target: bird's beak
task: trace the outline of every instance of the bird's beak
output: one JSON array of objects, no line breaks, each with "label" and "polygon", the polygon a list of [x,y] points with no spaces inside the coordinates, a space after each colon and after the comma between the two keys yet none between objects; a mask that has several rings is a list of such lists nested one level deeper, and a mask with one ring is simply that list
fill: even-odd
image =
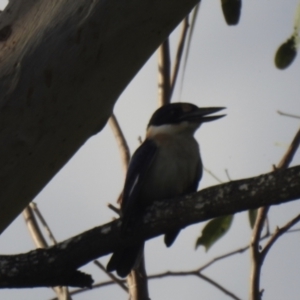
[{"label": "bird's beak", "polygon": [[225,115],[207,116],[209,115],[219,111],[225,109],[225,107],[207,107],[205,108],[199,108],[196,110],[190,112],[186,112],[186,114],[182,117],[182,121],[187,121],[199,123],[208,122],[216,120],[225,116]]}]

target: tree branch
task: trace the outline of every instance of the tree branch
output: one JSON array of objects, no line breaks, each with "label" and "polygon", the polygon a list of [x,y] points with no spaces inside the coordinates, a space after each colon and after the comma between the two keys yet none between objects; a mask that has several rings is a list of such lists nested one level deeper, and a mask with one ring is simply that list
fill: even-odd
[{"label": "tree branch", "polygon": [[[52,244],[57,244],[53,235],[45,220],[35,204],[32,201],[23,211],[23,216],[31,236],[37,248],[47,248],[48,246],[47,242],[41,231],[34,214],[34,211],[38,216],[48,233],[54,243]],[[53,290],[56,294],[59,300],[72,300],[69,293],[68,287],[56,286],[57,287],[52,287]]]},{"label": "tree branch", "polygon": [[[250,300],[260,300],[262,297],[262,292],[260,289],[260,280],[261,270],[263,262],[265,255],[262,255],[259,243],[264,224],[267,219],[267,215],[269,208],[268,206],[259,209],[257,215],[253,230],[251,241],[251,251],[252,265],[251,269],[250,282]],[[287,151],[279,163],[277,167],[274,167],[275,170],[283,170],[287,168],[290,164],[300,144],[300,128],[294,137],[292,142]]]},{"label": "tree branch", "polygon": [[154,0],[150,2],[145,0],[120,1],[116,0],[105,1],[67,0],[53,1],[45,0],[33,1],[11,0],[0,16],[0,32],[6,31],[5,39],[0,40],[0,133],[0,232],[2,232],[88,139],[102,129],[110,116],[114,105],[121,93],[151,55],[196,4],[198,0]]},{"label": "tree branch", "polygon": [[295,118],[300,119],[300,116],[298,115],[291,114],[283,112],[278,110],[277,112],[279,115]]},{"label": "tree branch", "polygon": [[124,280],[121,280],[115,276],[111,273],[107,271],[106,270],[104,266],[99,262],[101,261],[95,260],[94,259],[94,264],[98,266],[107,276],[118,285],[127,293],[128,293],[128,289],[124,283]]},{"label": "tree branch", "polygon": [[128,298],[131,300],[150,300],[148,286],[148,279],[145,267],[145,264],[144,251],[141,259],[137,267],[136,267],[132,270],[131,271],[127,277],[126,280],[128,286],[129,292],[130,297]]},{"label": "tree branch", "polygon": [[30,234],[37,248],[47,248],[48,246],[47,242],[42,233],[36,219],[34,215],[33,210],[29,204],[23,211],[23,217],[24,219]]},{"label": "tree branch", "polygon": [[[250,244],[240,248],[221,255],[215,257],[200,267],[195,270],[183,271],[181,272],[183,272],[182,276],[185,276],[190,274],[192,275],[196,272],[201,272],[215,263],[221,260],[225,259],[229,257],[237,254],[241,254],[248,250],[250,248]],[[99,288],[110,285],[117,284],[116,282],[112,281],[108,281],[104,282],[101,282],[93,284],[92,288],[94,289]],[[167,271],[165,272],[148,276],[148,280],[159,278],[163,278],[168,276],[163,276],[170,273],[178,273],[175,271]],[[90,289],[84,288],[80,289],[75,289],[69,294],[74,295],[88,291]],[[298,229],[292,229],[285,232],[287,233],[293,233],[298,232],[300,231],[299,227]],[[269,235],[265,235],[265,236],[260,239],[263,240],[269,237]],[[125,282],[125,280],[120,280],[121,283]],[[56,298],[54,298],[50,300],[59,300]]]},{"label": "tree branch", "polygon": [[109,120],[109,123],[112,131],[116,140],[120,154],[122,166],[125,174],[126,174],[128,167],[131,155],[130,154],[130,150],[125,137],[117,119],[115,115],[116,114],[112,114]]},{"label": "tree branch", "polygon": [[251,259],[252,261],[250,277],[250,300],[257,300],[261,299],[260,282],[260,278],[262,263],[260,252],[260,248],[259,243],[261,239],[261,234],[266,218],[270,206],[266,206],[258,209],[257,217],[254,225],[253,232],[251,239]]},{"label": "tree branch", "polygon": [[195,276],[200,278],[205,281],[209,283],[221,291],[225,294],[233,299],[237,300],[241,300],[241,298],[239,298],[234,294],[215,281],[205,275],[198,271],[200,270],[197,270],[193,271],[180,271],[178,272],[170,271],[154,275],[149,276],[148,279],[153,279],[169,277],[182,276]]},{"label": "tree branch", "polygon": [[166,104],[170,103],[171,97],[170,99],[171,93],[171,81],[170,77],[171,67],[170,50],[169,45],[169,38],[167,38],[160,46],[158,49],[158,100],[159,106],[162,106]]},{"label": "tree branch", "polygon": [[279,163],[277,167],[277,169],[283,169],[288,167],[292,161],[293,158],[300,145],[300,129],[299,129],[296,134],[291,143],[287,151]]},{"label": "tree branch", "polygon": [[181,63],[184,47],[188,31],[189,25],[189,16],[186,16],[183,21],[182,24],[182,30],[179,42],[177,47],[177,51],[173,69],[172,74],[171,80],[170,99],[171,100],[175,87],[175,86],[179,72],[179,68]]},{"label": "tree branch", "polygon": [[272,236],[265,246],[263,250],[261,252],[261,263],[263,263],[263,261],[265,258],[268,252],[280,236],[281,236],[285,233],[293,226],[300,221],[300,215],[298,215],[290,221],[284,226],[281,228],[277,228],[277,230]]},{"label": "tree branch", "polygon": [[7,256],[5,255],[0,256],[1,275],[0,280],[0,287],[49,286],[59,285],[82,286],[89,286],[92,281],[87,275],[78,274],[77,269],[94,259],[112,252],[117,248],[127,246],[139,240],[146,240],[157,236],[169,231],[220,216],[257,208],[261,206],[280,204],[300,198],[300,165],[286,170],[279,170],[256,177],[234,181],[204,189],[196,193],[180,198],[154,202],[152,206],[147,209],[143,224],[135,229],[134,234],[128,233],[127,237],[119,238],[120,228],[120,219],[90,230],[47,249],[38,249],[25,254]]}]

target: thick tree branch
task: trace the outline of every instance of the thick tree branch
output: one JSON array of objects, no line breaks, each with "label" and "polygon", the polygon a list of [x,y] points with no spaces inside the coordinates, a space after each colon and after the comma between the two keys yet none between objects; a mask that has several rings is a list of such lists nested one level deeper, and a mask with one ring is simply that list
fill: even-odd
[{"label": "thick tree branch", "polygon": [[300,198],[300,165],[286,170],[279,170],[256,177],[234,181],[204,189],[196,193],[181,198],[155,202],[147,211],[144,221],[133,234],[128,233],[127,237],[119,239],[120,221],[117,220],[95,228],[65,241],[48,249],[40,249],[32,251],[26,254],[6,256],[0,256],[1,275],[0,280],[0,287],[48,286],[53,285],[90,286],[91,279],[75,271],[81,266],[96,258],[110,253],[120,246],[130,245],[140,239],[149,239],[176,228],[183,228],[192,224],[220,216],[257,208],[261,206],[280,204]]},{"label": "thick tree branch", "polygon": [[57,1],[41,0],[10,0],[8,7],[0,14],[0,33],[2,37],[0,43],[0,233],[4,230],[87,140],[102,129],[111,114],[114,104],[124,89],[151,55],[170,33],[198,2],[197,0],[130,0],[126,1],[112,0],[108,1],[64,0]]},{"label": "thick tree branch", "polygon": [[[185,271],[180,271],[183,272],[181,276],[192,275],[196,272],[201,273],[207,268],[221,260],[225,259],[231,256],[238,254],[242,254],[250,248],[250,247],[249,243],[248,245],[221,255],[215,257],[200,267],[195,270],[196,269]],[[166,272],[150,275],[148,276],[148,280],[149,280],[168,277],[168,274],[177,273],[176,271],[166,271]],[[100,288],[111,285],[116,284],[117,284],[113,279],[112,281],[108,281],[95,283],[92,287],[93,289]],[[75,289],[69,294],[71,295],[75,295],[89,291],[89,289],[85,288],[78,288],[80,289]],[[285,232],[286,233],[293,233],[298,232],[300,231],[299,227],[298,229],[291,229]],[[267,238],[271,235],[269,234],[261,238],[262,241]],[[126,280],[118,280],[122,283],[126,282],[124,281]],[[289,225],[290,225],[290,221],[288,224],[284,226],[284,228]],[[53,298],[50,300],[58,300],[57,298]],[[275,235],[278,233],[276,232],[277,233],[271,233]]]}]

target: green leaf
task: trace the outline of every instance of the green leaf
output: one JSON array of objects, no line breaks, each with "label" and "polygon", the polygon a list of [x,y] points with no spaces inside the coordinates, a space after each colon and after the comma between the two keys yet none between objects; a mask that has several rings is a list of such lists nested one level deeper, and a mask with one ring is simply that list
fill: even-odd
[{"label": "green leaf", "polygon": [[224,235],[226,234],[230,227],[233,219],[233,215],[228,215],[230,216],[225,216],[216,218],[208,222],[205,226],[202,231],[202,235],[197,239],[196,244],[196,248],[197,248],[202,245],[205,247],[206,251],[208,251],[212,245]]},{"label": "green leaf", "polygon": [[294,60],[297,54],[297,50],[296,45],[297,44],[296,37],[293,35],[285,42],[279,47],[275,55],[275,64],[278,69],[284,69],[291,65],[291,64]]},{"label": "green leaf", "polygon": [[257,215],[257,209],[252,209],[248,211],[249,223],[250,221],[250,227],[253,229],[256,219]]},{"label": "green leaf", "polygon": [[237,25],[239,21],[241,12],[242,1],[240,0],[221,0],[223,14],[226,22],[229,25]]}]

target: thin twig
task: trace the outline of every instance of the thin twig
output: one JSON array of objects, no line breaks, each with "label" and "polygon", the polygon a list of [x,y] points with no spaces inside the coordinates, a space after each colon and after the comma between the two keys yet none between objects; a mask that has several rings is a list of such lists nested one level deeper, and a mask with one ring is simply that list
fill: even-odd
[{"label": "thin twig", "polygon": [[269,218],[270,217],[266,216],[265,224],[266,232],[265,234],[268,238],[270,235],[270,225]]},{"label": "thin twig", "polygon": [[283,157],[277,167],[279,169],[283,169],[288,167],[292,161],[293,158],[300,144],[300,129],[299,129],[289,147],[286,153]]},{"label": "thin twig", "polygon": [[[202,266],[195,270],[185,271],[183,272],[183,276],[189,275],[187,274],[190,273],[190,275],[194,275],[195,272],[200,272],[202,271],[216,262],[236,254],[240,254],[244,252],[249,249],[250,245],[248,245],[241,248],[216,257],[206,263]],[[107,282],[102,282],[94,284],[92,287],[93,289],[100,288],[106,286],[112,285],[117,283],[114,281],[105,281]],[[72,295],[75,295],[83,292],[90,291],[90,289],[86,288],[82,288],[84,289],[76,289],[69,293]],[[300,228],[296,229],[289,230],[285,233],[292,233],[299,232]],[[148,276],[148,279],[156,279],[160,274],[156,274],[154,275]],[[263,240],[267,238],[267,236],[265,235],[260,239]],[[127,282],[124,280],[120,280],[121,284]],[[162,274],[163,275],[169,273],[167,272],[163,273]],[[57,298],[54,298],[50,300],[57,300]],[[161,277],[165,277],[167,276],[163,276]]]},{"label": "thin twig", "polygon": [[158,98],[159,106],[162,106],[166,104],[170,103],[171,87],[170,79],[170,75],[171,63],[170,58],[169,39],[167,38],[160,46],[158,50],[158,70],[159,68],[158,77],[158,93],[159,97]]},{"label": "thin twig", "polygon": [[[260,283],[260,276],[262,264],[266,254],[262,254],[259,247],[259,243],[264,223],[266,219],[269,207],[264,207],[259,209],[256,221],[254,226],[253,233],[251,240],[251,251],[252,263],[250,289],[250,300],[261,300],[261,293],[259,285]],[[292,160],[300,144],[300,128],[294,138],[290,146],[280,162],[275,169],[284,169],[288,167]],[[268,247],[266,253],[274,243],[277,238],[271,244],[267,243]]]},{"label": "thin twig", "polygon": [[145,263],[144,252],[144,248],[143,250],[143,254],[137,266],[133,269],[131,271],[127,277],[126,279],[128,287],[129,292],[130,300],[150,300],[148,286],[148,277],[146,272]]},{"label": "thin twig", "polygon": [[[93,284],[92,288],[94,289],[116,284],[116,282],[114,281],[104,281],[106,282],[102,282],[95,284]],[[78,294],[90,291],[92,290],[89,288],[83,288],[79,289],[75,289],[69,292],[71,296],[78,295]],[[52,298],[48,300],[60,300],[57,298]],[[125,280],[120,280],[124,283],[125,283]]]},{"label": "thin twig", "polygon": [[189,15],[187,15],[184,19],[182,23],[183,23],[181,36],[178,44],[175,62],[174,63],[174,68],[172,74],[171,82],[170,99],[171,100],[173,92],[174,92],[175,86],[179,71],[180,64],[182,59],[182,56],[186,39],[188,31],[189,23]]},{"label": "thin twig", "polygon": [[199,268],[198,271],[201,272],[205,269],[207,268],[216,262],[223,259],[227,258],[236,254],[239,254],[243,253],[248,250],[250,246],[248,245],[244,247],[227,253],[216,257],[211,260]]},{"label": "thin twig", "polygon": [[191,24],[188,37],[186,50],[182,74],[181,77],[180,93],[181,95],[183,85],[184,77],[187,64],[187,62],[191,46],[192,37],[194,32],[195,27],[198,14],[200,6],[201,1],[199,1],[199,2],[194,8],[192,14]]},{"label": "thin twig", "polygon": [[218,283],[210,278],[202,274],[197,270],[193,271],[185,272],[184,271],[178,272],[172,272],[170,271],[153,275],[149,276],[148,279],[157,279],[167,277],[187,276],[194,276],[198,277],[211,284],[220,290],[227,295],[236,300],[241,300],[241,298],[239,298],[228,290],[226,289]]},{"label": "thin twig", "polygon": [[223,181],[217,177],[214,173],[205,167],[203,166],[204,171],[211,175],[217,182],[222,183],[223,183]]},{"label": "thin twig", "polygon": [[124,281],[123,281],[119,279],[111,273],[106,271],[105,267],[97,260],[94,260],[94,264],[96,265],[109,277],[117,284],[127,293],[128,293],[128,288],[125,286]]},{"label": "thin twig", "polygon": [[261,252],[261,257],[262,263],[265,258],[268,252],[276,241],[277,241],[277,239],[285,233],[293,226],[300,221],[300,214],[298,215],[290,221],[284,226],[282,228],[278,228],[277,230],[269,240],[262,251]]},{"label": "thin twig", "polygon": [[117,142],[120,153],[122,164],[124,171],[125,175],[126,174],[128,165],[130,160],[130,150],[124,135],[116,117],[113,113],[109,119],[109,124]]},{"label": "thin twig", "polygon": [[260,280],[261,267],[262,267],[260,254],[259,243],[262,231],[269,208],[268,206],[259,209],[257,215],[253,230],[253,232],[251,240],[251,251],[252,265],[250,277],[250,299],[253,300],[260,300],[261,298],[261,294],[259,286]]},{"label": "thin twig", "polygon": [[32,202],[31,201],[30,206],[33,210],[43,226],[47,234],[53,245],[57,244],[57,242],[52,232],[45,219],[38,208],[36,203]]},{"label": "thin twig", "polygon": [[[247,246],[242,247],[239,249],[231,251],[222,255],[216,257],[206,263],[202,266],[197,269],[200,272],[207,268],[213,264],[221,260],[237,254],[241,254],[248,250],[250,247],[250,245],[245,245]],[[290,233],[299,232],[300,230],[300,229],[292,229],[294,230],[290,230],[286,231],[286,233]],[[264,240],[270,236],[271,234],[266,233],[263,237],[260,238],[260,241]]]},{"label": "thin twig", "polygon": [[214,286],[220,290],[225,294],[233,299],[237,300],[241,300],[242,299],[238,297],[228,290],[226,289],[215,281],[204,275],[200,273],[198,275],[200,278]]},{"label": "thin twig", "polygon": [[[116,139],[120,154],[123,168],[125,176],[126,176],[127,171],[130,160],[130,150],[128,144],[121,128],[115,115],[113,113],[109,119],[109,122],[110,126],[115,138]],[[108,204],[108,207],[118,214],[120,217],[120,209],[116,208],[112,204]],[[121,204],[122,197],[122,193],[121,193],[118,198],[117,203]]]},{"label": "thin twig", "polygon": [[23,216],[28,229],[36,247],[39,248],[46,248],[49,246],[48,245],[38,225],[37,221],[35,217],[32,209],[30,205],[28,205],[23,211]]},{"label": "thin twig", "polygon": [[228,169],[225,169],[225,173],[229,181],[231,181],[231,177],[230,177]]},{"label": "thin twig", "polygon": [[109,203],[107,204],[108,208],[109,208],[113,211],[120,216],[121,211],[120,210],[120,209]]},{"label": "thin twig", "polygon": [[300,232],[300,228],[295,228],[297,229],[292,229],[287,231],[286,233],[291,233]]},{"label": "thin twig", "polygon": [[278,110],[277,112],[279,115],[295,118],[300,119],[300,116],[296,115],[283,112]]},{"label": "thin twig", "polygon": [[[36,247],[39,248],[47,248],[48,244],[42,233],[34,214],[35,213],[38,217],[46,229],[48,233],[52,238],[55,242],[56,243],[55,239],[51,232],[51,231],[37,207],[35,203],[31,202],[23,211],[23,216],[25,220],[27,227],[34,242]],[[52,287],[53,290],[56,294],[58,299],[61,300],[71,300],[71,298],[69,292],[68,287],[58,286],[56,287]]]}]

